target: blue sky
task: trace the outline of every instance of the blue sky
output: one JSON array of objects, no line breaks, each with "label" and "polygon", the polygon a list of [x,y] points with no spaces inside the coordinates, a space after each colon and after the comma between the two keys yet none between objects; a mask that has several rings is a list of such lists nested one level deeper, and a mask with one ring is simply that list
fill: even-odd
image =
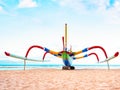
[{"label": "blue sky", "polygon": [[[0,49],[0,60],[13,60],[13,58],[9,58],[4,55],[4,51],[6,51],[17,54],[18,55],[24,56],[28,48],[32,45],[40,45],[56,51],[58,51],[62,50],[62,43],[61,38],[64,34],[64,24],[67,23],[68,25],[68,48],[71,44],[74,52],[75,51],[80,50],[84,48],[89,47],[96,45],[99,45],[104,47],[105,48],[108,55],[109,56],[113,55],[115,52],[120,50],[120,44],[119,40],[120,36],[119,34],[120,26],[120,0],[0,0]],[[93,64],[96,62],[96,58],[93,56],[80,60],[76,62],[78,63],[82,63]],[[29,57],[37,57],[42,58],[43,52],[43,51],[37,49],[33,49],[35,50],[32,50]],[[102,52],[98,49],[90,51],[95,52],[99,55],[101,60],[105,59]],[[54,56],[48,55],[47,59],[51,58],[52,62],[56,62],[58,63],[60,59],[58,59]],[[110,62],[112,63],[120,63],[119,59],[120,57],[117,58]]]}]

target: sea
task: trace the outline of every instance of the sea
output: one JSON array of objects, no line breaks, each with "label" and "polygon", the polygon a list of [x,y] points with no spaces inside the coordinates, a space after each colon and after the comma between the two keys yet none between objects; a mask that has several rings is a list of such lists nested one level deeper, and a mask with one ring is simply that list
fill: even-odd
[{"label": "sea", "polygon": [[[72,65],[73,67],[74,65],[75,69],[120,69],[120,64],[117,64],[109,63],[109,66],[106,62],[104,63],[97,63],[99,62],[95,63],[77,63],[73,62]],[[58,63],[54,62],[50,61],[51,62],[26,62],[25,70],[26,68],[26,70],[33,69],[44,69],[42,68],[51,69],[62,69],[63,65],[64,66],[63,62],[56,62]],[[24,70],[24,62],[23,61],[9,60],[3,59],[5,60],[0,60],[0,71],[5,70]]]},{"label": "sea", "polygon": [[[74,64],[76,65],[72,65],[76,68],[74,69],[120,69],[120,65],[109,65],[109,68],[107,64],[105,65],[106,64],[102,65],[95,64],[93,65],[85,65],[81,64],[83,65],[79,64]],[[39,69],[43,68],[50,69],[63,69],[61,68],[65,65],[61,64],[42,64],[38,65],[40,64],[36,65],[37,64],[33,65],[26,65],[25,68],[26,70],[35,69]],[[24,70],[24,65],[19,65],[15,64],[17,65],[13,64],[15,65],[9,64],[11,65],[0,65],[0,70]]]}]

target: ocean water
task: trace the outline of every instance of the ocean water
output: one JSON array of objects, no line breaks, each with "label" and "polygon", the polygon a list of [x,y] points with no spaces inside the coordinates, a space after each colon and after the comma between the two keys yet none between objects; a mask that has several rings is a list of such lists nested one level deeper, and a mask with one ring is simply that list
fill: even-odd
[{"label": "ocean water", "polygon": [[[25,69],[26,67],[26,70],[33,69],[47,68],[54,68],[59,69],[63,67],[60,65],[53,64],[53,65],[44,64],[42,65],[26,65]],[[24,65],[0,65],[0,70],[24,70]]]},{"label": "ocean water", "polygon": [[[56,69],[62,69],[62,66],[64,65],[58,64],[49,64],[51,65],[47,64],[42,64],[40,65],[28,65],[26,66],[26,70],[33,69],[39,69],[43,68]],[[75,69],[108,69],[108,66],[106,65],[72,65],[75,66]],[[0,70],[24,70],[24,65],[0,65]],[[110,69],[120,69],[120,65],[110,65]]]},{"label": "ocean water", "polygon": [[[64,66],[63,62],[58,63],[54,62],[55,63],[51,62],[38,62],[40,63],[36,62],[26,62],[26,68],[27,70],[32,69],[37,69],[46,68],[53,69],[51,68],[56,69],[62,69],[63,65]],[[24,62],[22,61],[18,61],[3,59],[5,60],[0,60],[0,70],[24,70]],[[72,66],[74,66],[76,70],[77,69],[108,69],[107,63],[97,63],[88,64],[84,63],[86,64],[81,63],[83,64],[79,63],[72,63]],[[110,63],[109,64],[110,69],[120,69],[120,64],[116,64]]]}]

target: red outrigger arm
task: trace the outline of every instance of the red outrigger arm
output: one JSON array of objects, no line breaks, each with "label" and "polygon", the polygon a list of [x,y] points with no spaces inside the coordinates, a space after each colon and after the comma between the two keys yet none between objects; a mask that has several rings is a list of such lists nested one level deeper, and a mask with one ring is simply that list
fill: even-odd
[{"label": "red outrigger arm", "polygon": [[25,57],[27,58],[29,53],[31,49],[36,48],[38,48],[44,50],[45,52],[43,56],[43,61],[47,53],[49,53],[53,55],[58,55],[59,53],[60,52],[56,52],[52,50],[50,50],[47,48],[37,45],[34,45],[30,47],[29,48],[26,53]]}]

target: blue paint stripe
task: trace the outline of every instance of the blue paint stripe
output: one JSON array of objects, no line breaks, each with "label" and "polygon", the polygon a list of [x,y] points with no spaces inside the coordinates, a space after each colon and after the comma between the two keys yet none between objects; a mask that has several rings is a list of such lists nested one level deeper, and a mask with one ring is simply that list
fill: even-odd
[{"label": "blue paint stripe", "polygon": [[70,56],[74,56],[74,53],[73,53],[71,54],[70,55]]},{"label": "blue paint stripe", "polygon": [[46,48],[44,48],[44,51],[49,52],[50,50]]},{"label": "blue paint stripe", "polygon": [[71,66],[69,61],[67,60],[63,60],[65,66]]},{"label": "blue paint stripe", "polygon": [[87,52],[88,50],[88,48],[86,48],[81,51],[83,52]]},{"label": "blue paint stripe", "polygon": [[85,56],[84,54],[84,57],[88,57],[87,53]]},{"label": "blue paint stripe", "polygon": [[75,58],[77,57],[73,57],[73,60],[77,59]]},{"label": "blue paint stripe", "polygon": [[55,54],[54,54],[54,56],[59,56]]}]

